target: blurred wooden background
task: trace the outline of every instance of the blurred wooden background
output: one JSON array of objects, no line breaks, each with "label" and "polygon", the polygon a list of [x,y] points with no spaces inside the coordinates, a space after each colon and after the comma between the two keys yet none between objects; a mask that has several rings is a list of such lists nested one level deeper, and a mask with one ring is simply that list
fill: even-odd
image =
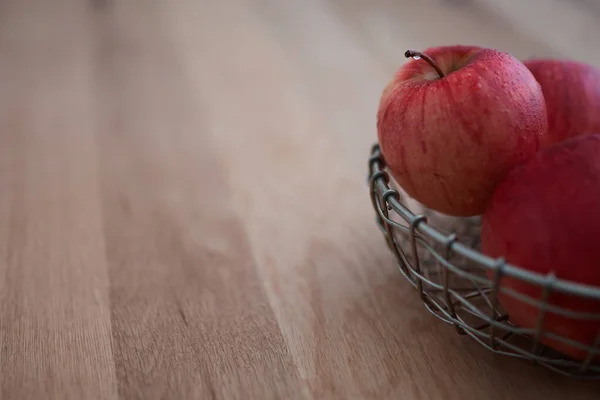
[{"label": "blurred wooden background", "polygon": [[223,0],[219,1],[97,0],[0,0],[0,399],[521,399],[598,399],[599,385],[562,378],[527,364],[493,356],[430,316],[398,272],[375,225],[365,181],[369,148],[375,140],[375,114],[381,90],[402,62],[405,49],[457,43],[496,47],[522,58],[536,56],[574,57],[598,64],[600,55],[594,46],[600,19],[594,2],[555,0],[518,1],[466,0]]}]

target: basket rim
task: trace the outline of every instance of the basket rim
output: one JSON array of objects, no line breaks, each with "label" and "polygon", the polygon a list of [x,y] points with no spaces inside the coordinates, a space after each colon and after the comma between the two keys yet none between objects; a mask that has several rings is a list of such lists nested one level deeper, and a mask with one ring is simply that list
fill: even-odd
[{"label": "basket rim", "polygon": [[371,147],[371,155],[369,159],[369,174],[370,192],[377,190],[382,198],[412,229],[424,236],[439,243],[446,244],[448,249],[454,253],[464,257],[488,270],[505,277],[507,276],[540,287],[546,287],[551,286],[554,291],[600,301],[600,287],[564,279],[556,277],[553,273],[543,274],[527,270],[517,265],[508,263],[502,258],[493,258],[475,249],[460,242],[458,236],[453,233],[448,237],[433,226],[428,224],[426,217],[421,214],[414,214],[410,209],[400,202],[398,191],[389,185],[389,175],[385,167],[385,162],[378,142]]}]

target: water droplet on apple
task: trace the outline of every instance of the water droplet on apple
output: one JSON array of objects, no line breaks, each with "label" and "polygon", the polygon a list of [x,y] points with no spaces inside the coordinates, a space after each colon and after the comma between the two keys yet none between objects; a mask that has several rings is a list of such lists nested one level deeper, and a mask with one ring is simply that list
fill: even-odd
[{"label": "water droplet on apple", "polygon": [[420,60],[421,58],[421,57],[416,55],[412,57],[414,58],[412,59],[416,60]]}]

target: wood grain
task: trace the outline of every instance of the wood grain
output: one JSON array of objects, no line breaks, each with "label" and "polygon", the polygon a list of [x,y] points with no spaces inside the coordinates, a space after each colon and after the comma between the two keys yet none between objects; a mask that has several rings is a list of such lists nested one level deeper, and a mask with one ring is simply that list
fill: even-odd
[{"label": "wood grain", "polygon": [[[447,42],[466,42],[502,48],[520,57],[562,53],[549,42],[508,31],[509,23],[470,3],[427,0],[397,1],[316,0],[279,2],[274,0],[150,1],[5,0],[0,2],[0,283],[0,398],[5,399],[212,399],[444,399],[597,398],[600,386],[562,378],[536,367],[491,355],[430,316],[398,273],[375,225],[365,182],[367,150],[375,140],[374,117],[380,91],[402,60],[404,50]],[[427,25],[412,16],[427,15]]]},{"label": "wood grain", "polygon": [[92,69],[89,36],[83,18],[86,9],[76,2],[63,1],[55,8],[40,3],[3,2],[0,14],[0,163],[0,247],[2,255],[0,265],[0,341],[2,348],[0,355],[0,397],[4,399],[63,398],[113,398],[117,395],[114,359],[111,347],[111,317],[102,207],[97,169],[97,150],[95,142]]}]

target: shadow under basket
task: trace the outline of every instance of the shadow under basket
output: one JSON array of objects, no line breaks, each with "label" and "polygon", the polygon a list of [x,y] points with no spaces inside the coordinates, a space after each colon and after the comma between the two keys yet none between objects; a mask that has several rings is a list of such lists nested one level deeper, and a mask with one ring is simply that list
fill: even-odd
[{"label": "shadow under basket", "polygon": [[[579,320],[600,321],[600,309],[594,314],[584,314],[550,304],[546,300],[552,291],[600,302],[600,288],[557,279],[553,276],[537,274],[507,263],[502,260],[488,257],[479,251],[480,217],[456,218],[443,215],[422,207],[392,183],[378,144],[372,148],[369,160],[369,189],[377,223],[389,248],[395,256],[399,271],[414,288],[428,310],[457,333],[468,337],[496,354],[531,361],[564,375],[585,379],[600,379],[600,331],[592,344],[583,344],[544,330],[544,317],[548,312]],[[512,296],[539,309],[534,329],[521,328],[511,323],[510,316],[502,308],[497,296],[500,291],[507,296]],[[500,283],[505,276],[539,287],[542,294],[539,298],[533,298],[504,287]],[[567,344],[585,352],[586,356],[579,360],[571,359],[542,344],[544,337]]]}]

